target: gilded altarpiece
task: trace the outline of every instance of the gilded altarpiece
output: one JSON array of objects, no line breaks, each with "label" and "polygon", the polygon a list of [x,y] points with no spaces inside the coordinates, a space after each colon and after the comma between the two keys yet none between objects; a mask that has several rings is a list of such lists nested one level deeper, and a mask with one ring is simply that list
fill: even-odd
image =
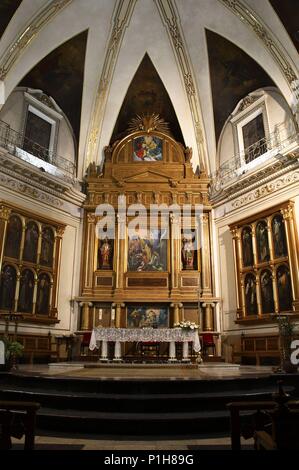
[{"label": "gilded altarpiece", "polygon": [[269,321],[274,315],[285,314],[299,314],[299,300],[298,239],[294,213],[294,204],[291,200],[287,202],[232,225],[230,227],[233,239],[236,275],[237,295],[237,322]]},{"label": "gilded altarpiece", "polygon": [[[102,324],[102,306],[111,307],[110,326],[119,327],[131,327],[135,325],[150,324],[154,327],[170,327],[175,323],[188,317],[188,312],[192,312],[190,319],[194,322],[194,311],[203,311],[201,329],[212,332],[215,328],[214,315],[213,275],[211,267],[211,239],[210,220],[211,208],[208,198],[209,178],[203,173],[195,174],[191,165],[192,149],[185,148],[168,134],[151,125],[144,119],[140,124],[139,130],[132,131],[124,138],[105,148],[105,160],[101,172],[93,163],[86,178],[87,188],[87,198],[85,204],[85,225],[82,264],[82,291],[78,301],[81,307],[81,330],[89,330]],[[96,209],[103,204],[108,204],[115,211],[112,216],[115,227],[115,238],[110,235],[99,240],[96,229],[103,217]],[[142,207],[138,213],[141,225],[132,236],[129,228],[136,215],[132,207]],[[191,207],[191,216],[187,227],[183,220],[183,205]],[[159,207],[156,217],[156,226],[152,228],[153,207]],[[119,211],[119,201],[125,204],[126,211]],[[180,208],[180,212],[170,209],[175,205]],[[200,322],[199,313],[196,320]]]},{"label": "gilded altarpiece", "polygon": [[53,324],[59,322],[57,305],[61,247],[65,226],[10,205],[1,201],[0,206],[0,315],[15,314],[21,314],[23,322]]}]

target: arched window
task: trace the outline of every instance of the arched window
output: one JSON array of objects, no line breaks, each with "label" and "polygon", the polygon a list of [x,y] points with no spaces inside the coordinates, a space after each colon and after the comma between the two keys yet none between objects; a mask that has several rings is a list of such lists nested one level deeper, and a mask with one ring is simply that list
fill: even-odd
[{"label": "arched window", "polygon": [[38,278],[37,300],[36,307],[36,313],[40,315],[47,315],[49,314],[50,302],[50,296],[51,284],[50,277],[49,275],[45,273],[41,273]]},{"label": "arched window", "polygon": [[27,224],[26,228],[25,237],[24,249],[23,258],[26,261],[30,261],[28,262],[36,263],[37,259],[37,254],[38,242],[39,232],[38,227],[36,223],[30,220]]},{"label": "arched window", "polygon": [[17,276],[15,267],[9,265],[5,265],[2,270],[1,276],[0,287],[0,308],[6,310],[10,310],[8,311],[14,310],[14,306],[16,286],[16,280]]},{"label": "arched window", "polygon": [[12,215],[9,219],[7,230],[6,237],[4,252],[4,256],[12,258],[19,259],[20,253],[20,249],[22,237],[22,223],[20,218],[16,215]]},{"label": "arched window", "polygon": [[29,269],[24,269],[21,274],[20,283],[19,295],[18,304],[18,311],[26,313],[32,313],[33,304],[34,284],[34,273]]}]

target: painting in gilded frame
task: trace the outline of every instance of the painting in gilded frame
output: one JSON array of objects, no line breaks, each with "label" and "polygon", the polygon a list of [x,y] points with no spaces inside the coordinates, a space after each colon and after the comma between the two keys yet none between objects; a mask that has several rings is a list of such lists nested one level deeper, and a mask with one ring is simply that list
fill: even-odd
[{"label": "painting in gilded frame", "polygon": [[127,328],[144,328],[148,327],[157,328],[164,328],[168,327],[169,323],[169,312],[168,307],[164,306],[148,305],[150,306],[128,306],[127,313]]},{"label": "painting in gilded frame", "polygon": [[147,161],[151,162],[162,161],[162,141],[159,137],[146,134],[146,135],[138,137],[133,140],[133,160],[137,162]]},{"label": "painting in gilded frame", "polygon": [[134,272],[155,271],[162,272],[167,270],[167,246],[166,230],[151,230],[147,236],[140,236],[137,234],[130,236],[128,242],[128,271]]}]

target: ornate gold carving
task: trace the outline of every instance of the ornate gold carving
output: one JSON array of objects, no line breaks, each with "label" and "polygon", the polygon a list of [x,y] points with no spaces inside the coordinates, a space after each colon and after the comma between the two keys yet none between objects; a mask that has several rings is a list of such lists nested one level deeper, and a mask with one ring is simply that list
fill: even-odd
[{"label": "ornate gold carving", "polygon": [[88,223],[91,224],[95,223],[96,220],[95,213],[88,213],[87,216]]},{"label": "ornate gold carving", "polygon": [[184,43],[183,36],[179,25],[180,21],[176,9],[172,0],[155,0],[165,26],[167,30],[177,56],[178,61],[184,82],[194,126],[194,128],[200,163],[202,168],[205,167],[209,171],[209,162],[207,156],[206,146],[204,140],[204,136],[202,124],[202,116],[199,96],[197,92],[188,54],[187,49]]},{"label": "ornate gold carving", "polygon": [[41,29],[58,13],[69,4],[70,4],[72,0],[54,0],[38,13],[30,24],[18,34],[18,36],[6,51],[0,61],[0,80],[4,80],[12,67],[26,47],[35,39]]},{"label": "ornate gold carving", "polygon": [[288,59],[286,57],[282,47],[276,38],[274,38],[262,21],[254,11],[247,6],[243,5],[241,1],[237,0],[219,0],[228,8],[244,23],[251,28],[254,32],[264,44],[269,51],[275,61],[279,66],[289,85],[293,93],[293,83],[298,79],[297,75]]},{"label": "ornate gold carving", "polygon": [[146,114],[138,115],[132,119],[129,123],[128,132],[132,133],[138,131],[143,131],[148,133],[152,131],[157,131],[162,132],[170,136],[169,124],[162,118],[161,118],[159,114],[151,113],[153,114]]},{"label": "ornate gold carving", "polygon": [[294,206],[290,205],[285,208],[281,209],[281,213],[282,213],[284,220],[289,220],[293,219],[293,207]]},{"label": "ornate gold carving", "polygon": [[0,205],[0,219],[7,221],[9,218],[11,211],[12,210],[2,205]]},{"label": "ornate gold carving", "polygon": [[93,114],[91,121],[86,153],[86,168],[89,164],[95,157],[98,141],[102,125],[102,122],[108,90],[108,85],[111,81],[114,69],[122,38],[128,25],[137,0],[118,0],[118,2],[113,22],[113,26],[109,40],[98,88]]}]

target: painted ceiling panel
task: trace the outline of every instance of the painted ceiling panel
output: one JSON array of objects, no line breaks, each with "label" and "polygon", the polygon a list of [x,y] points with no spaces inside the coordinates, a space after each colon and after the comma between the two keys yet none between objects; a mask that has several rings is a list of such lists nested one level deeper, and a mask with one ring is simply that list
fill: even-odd
[{"label": "painted ceiling panel", "polygon": [[210,73],[216,138],[218,142],[221,131],[226,120],[234,109],[238,102],[249,93],[259,88],[269,86],[276,86],[271,79],[258,63],[256,62],[237,46],[223,37],[209,30],[206,30],[207,43],[208,47]]},{"label": "painted ceiling panel", "polygon": [[299,52],[299,0],[269,0],[272,6],[276,12],[284,26],[292,40],[298,52]]},{"label": "painted ceiling panel", "polygon": [[183,137],[177,117],[174,108],[167,92],[160,77],[147,53],[145,55],[131,82],[124,100],[116,122],[111,140],[111,143],[125,135],[130,120],[138,114],[147,113],[155,113],[161,115],[159,116],[169,123],[170,130],[174,138],[179,142],[184,143]]},{"label": "painted ceiling panel", "polygon": [[20,82],[19,86],[41,89],[45,93],[54,99],[67,116],[71,124],[78,143],[80,128],[81,108],[84,72],[85,54],[88,31],[84,31],[64,43],[49,54],[32,69]]}]

